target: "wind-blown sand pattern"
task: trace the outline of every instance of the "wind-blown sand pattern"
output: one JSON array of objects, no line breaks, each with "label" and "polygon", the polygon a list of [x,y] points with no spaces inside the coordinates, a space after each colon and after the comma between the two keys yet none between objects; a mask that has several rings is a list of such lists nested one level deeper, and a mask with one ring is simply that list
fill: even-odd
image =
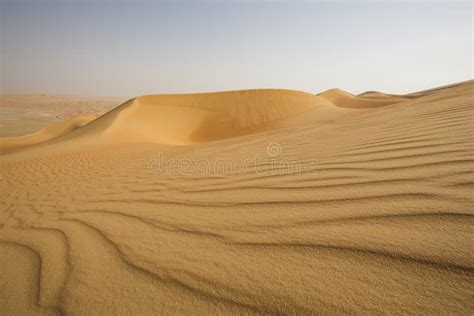
[{"label": "wind-blown sand pattern", "polygon": [[[12,140],[1,139],[0,278],[0,309],[2,314],[229,314],[298,314],[371,313],[472,314],[474,310],[473,122],[474,81],[399,97],[371,91],[357,97],[338,89],[315,95],[290,90],[256,90],[207,94],[146,96],[133,99],[87,124],[54,130],[53,137],[27,136],[29,144],[13,149]],[[179,161],[207,161],[212,167],[221,158],[233,163],[231,172],[202,172],[194,165],[184,171]],[[315,162],[316,169],[306,170],[281,169],[274,161]],[[248,158],[261,157],[259,169],[245,164]],[[268,153],[269,143],[277,146]]]}]

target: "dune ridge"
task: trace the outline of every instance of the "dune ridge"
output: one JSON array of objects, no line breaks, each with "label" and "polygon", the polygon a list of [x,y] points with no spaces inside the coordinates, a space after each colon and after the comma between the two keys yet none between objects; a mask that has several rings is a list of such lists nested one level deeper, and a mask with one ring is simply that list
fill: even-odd
[{"label": "dune ridge", "polygon": [[[473,156],[474,80],[384,106],[358,106],[351,109],[332,105],[306,95],[297,112],[286,108],[236,121],[234,126],[245,129],[288,112],[278,125],[259,132],[180,146],[157,143],[156,138],[143,142],[118,132],[127,127],[138,125],[140,119],[155,111],[154,104],[169,104],[167,97],[146,97],[135,104],[131,102],[80,128],[39,146],[0,157],[0,167],[4,175],[0,180],[0,308],[10,313],[43,314],[363,314],[451,314],[470,315],[474,309],[474,241]],[[234,172],[201,172],[194,164],[185,173],[173,162],[206,160],[211,164],[224,158],[233,162]],[[274,161],[315,161],[316,170],[281,170]],[[226,105],[220,105],[219,96],[213,96],[215,104],[195,111],[212,110],[232,121]],[[81,147],[93,137],[123,138],[124,143],[102,142],[101,146]],[[150,162],[161,156],[168,161],[167,169],[150,169]],[[261,168],[248,168],[246,160],[259,155]],[[268,146],[276,142],[280,149],[276,155],[269,156]],[[138,121],[127,126],[129,119]]]}]

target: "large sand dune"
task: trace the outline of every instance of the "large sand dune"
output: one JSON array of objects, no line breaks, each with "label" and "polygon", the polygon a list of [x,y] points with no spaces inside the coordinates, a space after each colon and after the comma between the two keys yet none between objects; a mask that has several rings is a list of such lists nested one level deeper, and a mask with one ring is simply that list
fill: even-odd
[{"label": "large sand dune", "polygon": [[[34,134],[18,137],[1,138],[0,149],[4,154],[27,148],[24,145],[34,145],[53,140],[55,145],[61,143],[60,147],[71,145],[76,148],[78,144],[107,146],[112,144],[137,143],[150,143],[176,145],[185,145],[201,143],[251,134],[280,128],[287,125],[289,120],[312,110],[311,115],[317,114],[325,117],[338,114],[336,106],[325,98],[299,91],[272,89],[262,89],[207,93],[168,95],[151,95],[134,98],[92,121],[91,117],[80,116],[44,129]],[[78,129],[89,122],[84,128]],[[75,133],[68,133],[76,129]]]},{"label": "large sand dune", "polygon": [[76,141],[105,144],[118,143],[135,143],[140,142],[176,145],[186,145],[212,141],[265,131],[281,127],[285,120],[311,110],[320,110],[335,107],[332,103],[325,99],[312,94],[296,91],[276,90],[250,90],[209,93],[170,95],[153,95],[143,96],[132,99],[91,123],[86,127],[64,137],[60,141],[72,139]]},{"label": "large sand dune", "polygon": [[[133,99],[81,127],[56,133],[54,137],[30,142],[19,150],[6,152],[0,158],[0,310],[2,314],[230,314],[319,314],[352,313],[472,314],[474,307],[474,258],[473,147],[474,81],[399,97],[372,91],[357,96],[335,89],[317,95],[285,90],[253,90],[206,94],[145,96]],[[226,169],[214,168],[224,161]]]}]

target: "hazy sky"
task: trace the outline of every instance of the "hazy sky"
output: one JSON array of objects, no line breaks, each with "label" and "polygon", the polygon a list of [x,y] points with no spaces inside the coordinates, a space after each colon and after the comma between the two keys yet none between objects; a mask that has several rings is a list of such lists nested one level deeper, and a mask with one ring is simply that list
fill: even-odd
[{"label": "hazy sky", "polygon": [[251,1],[220,2],[190,1],[170,2],[148,1],[43,1],[1,0],[1,87],[3,93],[43,93],[130,96],[153,93],[192,92],[254,88],[286,88],[316,93],[336,86],[357,94],[368,89],[395,93],[409,92],[465,80],[472,78],[472,17],[473,11],[471,2],[355,1],[321,2],[273,2]]}]

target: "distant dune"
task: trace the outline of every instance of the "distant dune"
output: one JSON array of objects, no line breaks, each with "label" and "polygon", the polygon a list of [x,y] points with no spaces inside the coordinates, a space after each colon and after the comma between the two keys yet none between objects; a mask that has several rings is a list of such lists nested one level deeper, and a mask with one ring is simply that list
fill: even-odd
[{"label": "distant dune", "polygon": [[326,99],[304,92],[285,90],[245,90],[228,92],[168,95],[151,95],[138,97],[129,101],[91,123],[88,127],[80,131],[77,135],[101,138],[108,142],[144,142],[177,145],[200,143],[245,135],[268,130],[275,128],[272,123],[290,118],[310,110],[314,110],[319,107],[332,105]]},{"label": "distant dune", "polygon": [[132,314],[141,315],[166,314],[452,314],[471,315],[474,310],[474,239],[473,160],[474,80],[402,96],[369,91],[356,96],[337,88],[316,94],[288,90],[266,89],[178,95],[152,95],[133,98],[103,114],[69,119],[35,133],[19,137],[0,138],[0,315],[29,314]]},{"label": "distant dune", "polygon": [[0,94],[0,137],[10,137],[21,136],[36,132],[56,122],[82,115],[89,115],[94,114],[101,115],[124,102],[127,98],[107,97],[94,97],[40,94]]},{"label": "distant dune", "polygon": [[60,141],[73,139],[77,141],[106,144],[117,143],[141,142],[177,145],[200,143],[261,132],[281,127],[285,120],[294,117],[311,110],[323,110],[334,106],[331,102],[324,98],[311,94],[298,91],[270,89],[207,93],[167,95],[150,95],[134,98],[117,107],[74,133],[64,135],[86,124],[76,124],[80,121],[86,123],[83,117],[68,121],[54,127],[55,132],[51,133],[51,128],[43,130],[29,136],[5,138],[0,146],[4,153],[9,153],[26,147],[16,144],[25,144],[26,139],[30,145],[47,141],[65,135]]},{"label": "distant dune", "polygon": [[401,96],[393,96],[381,93],[366,93],[362,95],[355,96],[345,91],[338,89],[332,89],[319,94],[319,96],[324,98],[328,100],[333,104],[337,106],[349,108],[366,108],[379,107],[396,103],[401,102],[408,99]]},{"label": "distant dune", "polygon": [[[332,89],[317,95],[292,90],[270,89],[259,89],[209,93],[146,95],[129,100],[108,113],[100,117],[86,127],[58,140],[84,138],[89,143],[117,143],[140,142],[176,145],[187,145],[235,137],[282,128],[288,120],[304,113],[312,115],[317,111],[321,118],[326,117],[328,112],[336,114],[336,107],[347,108],[363,108],[378,107],[407,100],[402,97],[382,96],[358,97],[339,89]],[[5,154],[25,148],[24,144],[42,143],[65,134],[85,124],[75,124],[78,120],[82,122],[82,117],[58,124],[53,134],[47,128],[29,136],[6,138],[0,146]]]},{"label": "distant dune", "polygon": [[98,117],[93,115],[85,116],[84,114],[73,118],[58,122],[44,128],[37,132],[23,136],[15,137],[8,137],[0,138],[0,153],[6,154],[21,150],[33,145],[40,144],[68,133],[88,123]]}]

